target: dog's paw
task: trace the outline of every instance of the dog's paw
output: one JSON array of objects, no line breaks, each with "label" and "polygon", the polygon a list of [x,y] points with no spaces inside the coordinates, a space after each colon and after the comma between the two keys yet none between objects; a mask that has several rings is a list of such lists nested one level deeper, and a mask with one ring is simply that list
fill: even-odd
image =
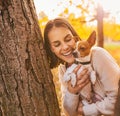
[{"label": "dog's paw", "polygon": [[70,76],[71,80],[71,84],[74,88],[76,84],[76,74],[75,73],[71,73]]},{"label": "dog's paw", "polygon": [[96,75],[95,71],[92,71],[90,77],[91,77],[91,81],[93,85],[95,84],[96,80]]},{"label": "dog's paw", "polygon": [[63,80],[66,84],[66,82],[70,81],[71,78],[70,75],[67,75],[63,77]]}]

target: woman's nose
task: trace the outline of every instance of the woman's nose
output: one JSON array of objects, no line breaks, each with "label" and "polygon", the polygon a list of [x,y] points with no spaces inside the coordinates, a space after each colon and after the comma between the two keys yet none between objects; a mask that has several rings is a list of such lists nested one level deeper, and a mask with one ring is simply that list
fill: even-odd
[{"label": "woman's nose", "polygon": [[63,43],[62,48],[62,49],[66,50],[70,47],[65,43]]}]

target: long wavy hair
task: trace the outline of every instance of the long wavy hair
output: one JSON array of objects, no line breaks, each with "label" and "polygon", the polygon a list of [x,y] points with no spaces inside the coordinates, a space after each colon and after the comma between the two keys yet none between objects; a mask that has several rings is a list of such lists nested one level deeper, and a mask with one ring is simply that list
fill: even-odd
[{"label": "long wavy hair", "polygon": [[[52,20],[50,20],[48,21],[45,27],[44,32],[44,48],[46,51],[49,64],[51,69],[57,67],[60,63],[64,63],[64,61],[63,61],[56,56],[51,50],[49,41],[48,34],[51,30],[53,27],[64,27],[70,30],[73,35],[74,36],[75,36],[79,37],[76,31],[75,30],[66,19],[62,18],[56,18]],[[78,40],[79,39],[75,40],[78,41]]]}]

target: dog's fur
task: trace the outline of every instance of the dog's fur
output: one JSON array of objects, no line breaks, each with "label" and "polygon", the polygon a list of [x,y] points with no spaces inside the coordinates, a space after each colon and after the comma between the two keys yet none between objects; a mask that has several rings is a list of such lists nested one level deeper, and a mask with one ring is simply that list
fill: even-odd
[{"label": "dog's fur", "polygon": [[[94,30],[92,33],[86,41],[78,41],[76,45],[76,48],[73,54],[74,54],[75,60],[75,62],[83,64],[79,70],[78,69],[77,75],[79,75],[83,69],[83,67],[87,67],[90,73],[90,77],[91,83],[87,84],[82,90],[80,93],[80,94],[83,99],[83,104],[87,104],[92,102],[92,98],[91,100],[92,95],[92,91],[91,84],[95,84],[96,78],[95,71],[93,71],[91,64],[91,49],[94,44],[95,44],[96,37],[96,33]],[[74,87],[76,84],[76,75],[73,73],[72,73],[75,67],[77,67],[78,64],[74,63],[69,67],[68,67],[65,73],[63,79],[64,77],[64,82],[66,82],[71,81],[71,85]]]}]

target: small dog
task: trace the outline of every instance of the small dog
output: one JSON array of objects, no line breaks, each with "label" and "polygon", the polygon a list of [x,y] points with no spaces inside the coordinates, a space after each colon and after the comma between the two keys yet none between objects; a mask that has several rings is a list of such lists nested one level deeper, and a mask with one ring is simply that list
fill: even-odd
[{"label": "small dog", "polygon": [[83,69],[83,67],[87,67],[89,72],[90,72],[90,78],[91,82],[89,83],[81,90],[80,95],[83,100],[82,101],[84,105],[86,105],[92,103],[92,98],[91,100],[92,95],[92,91],[91,84],[93,84],[94,85],[96,80],[96,76],[95,72],[92,67],[91,64],[91,49],[94,44],[95,44],[96,38],[96,33],[94,30],[86,41],[78,41],[76,44],[76,48],[74,52],[73,53],[73,54],[75,58],[75,62],[69,67],[67,69],[65,73],[63,79],[64,79],[64,83],[65,82],[71,81],[71,85],[74,87],[76,84],[76,74],[73,73],[74,68],[79,64],[82,64],[81,68],[78,70],[77,75],[79,75]]}]

